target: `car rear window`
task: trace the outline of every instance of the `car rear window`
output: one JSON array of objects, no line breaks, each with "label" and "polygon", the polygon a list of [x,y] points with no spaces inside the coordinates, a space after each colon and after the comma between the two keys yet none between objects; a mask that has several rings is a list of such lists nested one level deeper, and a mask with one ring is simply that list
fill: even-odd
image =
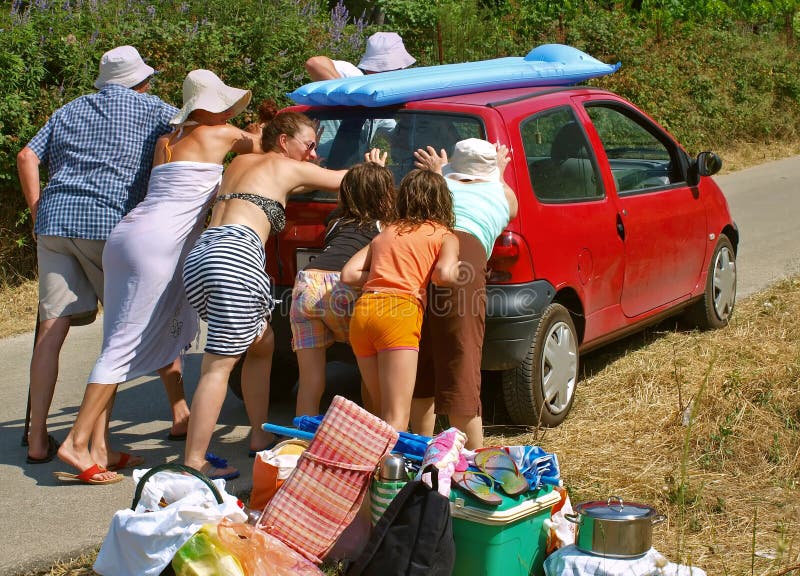
[{"label": "car rear window", "polygon": [[[318,153],[321,165],[331,169],[347,168],[363,160],[365,153],[370,149],[376,147],[388,153],[387,166],[392,172],[397,183],[414,167],[413,151],[431,145],[437,150],[443,149],[450,155],[455,143],[466,138],[485,138],[485,129],[479,117],[446,113],[406,111],[364,108],[357,110],[311,109],[306,114],[319,122],[318,139]],[[336,193],[321,191],[292,196],[292,201],[336,201]]]}]

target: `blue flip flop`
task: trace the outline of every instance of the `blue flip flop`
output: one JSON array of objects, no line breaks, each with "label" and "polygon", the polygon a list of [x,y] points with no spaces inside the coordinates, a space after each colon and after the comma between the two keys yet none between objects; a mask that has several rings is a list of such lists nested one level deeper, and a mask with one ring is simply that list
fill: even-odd
[{"label": "blue flip flop", "polygon": [[204,473],[210,480],[222,479],[227,480],[231,480],[240,477],[240,471],[234,468],[233,471],[226,473],[220,473],[214,474],[212,470],[223,470],[229,467],[227,459],[219,457],[210,452],[205,455],[206,460],[212,467],[209,471]]}]

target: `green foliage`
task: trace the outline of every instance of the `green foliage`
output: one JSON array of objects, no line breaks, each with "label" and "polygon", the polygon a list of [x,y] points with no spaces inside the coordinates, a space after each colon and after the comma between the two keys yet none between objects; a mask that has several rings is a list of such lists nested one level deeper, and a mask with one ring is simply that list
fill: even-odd
[{"label": "green foliage", "polygon": [[[374,16],[375,7],[383,12],[383,28],[401,33],[408,49],[422,65],[522,55],[541,43],[560,42],[574,46],[605,62],[623,62],[620,72],[594,82],[633,101],[676,136],[692,152],[738,142],[754,142],[796,138],[800,121],[800,58],[791,45],[798,32],[800,0],[642,0],[641,11],[632,10],[631,3],[600,0],[350,0],[346,4],[358,13],[350,16],[344,4],[329,0],[206,0],[202,3],[176,0],[73,0],[25,2],[14,0],[0,14],[0,211],[0,280],[11,274],[30,275],[33,259],[27,214],[16,177],[16,155],[56,108],[91,90],[101,53],[118,44],[133,44],[159,72],[152,91],[170,102],[181,103],[181,83],[187,71],[202,67],[216,71],[228,83],[253,89],[255,103],[266,97],[287,105],[285,94],[306,81],[303,61],[314,53],[357,62],[370,30],[361,15]],[[253,110],[236,119],[243,124],[255,119]]]}]

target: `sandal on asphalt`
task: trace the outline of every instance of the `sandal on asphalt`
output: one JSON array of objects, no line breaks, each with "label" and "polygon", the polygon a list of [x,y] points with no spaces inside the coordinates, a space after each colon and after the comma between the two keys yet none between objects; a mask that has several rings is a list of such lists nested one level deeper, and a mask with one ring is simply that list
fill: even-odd
[{"label": "sandal on asphalt", "polygon": [[185,441],[188,433],[174,434],[170,431],[167,436],[168,441]]},{"label": "sandal on asphalt", "polygon": [[140,456],[131,454],[124,452],[120,452],[120,457],[117,463],[113,465],[109,465],[107,468],[108,471],[118,471],[127,468],[133,468],[139,466],[144,463],[144,458]]},{"label": "sandal on asphalt", "polygon": [[494,491],[495,482],[490,476],[484,473],[470,470],[466,470],[462,472],[454,472],[450,480],[463,491],[478,500],[488,505],[497,506],[502,503],[502,497]]},{"label": "sandal on asphalt", "polygon": [[219,457],[209,452],[205,457],[209,467],[199,470],[211,480],[221,479],[226,480],[232,480],[240,476],[239,470],[233,467],[229,467],[227,459]]},{"label": "sandal on asphalt", "polygon": [[47,452],[45,456],[41,458],[37,458],[27,455],[26,460],[27,464],[41,464],[46,463],[52,461],[55,456],[60,445],[58,441],[51,435],[48,435],[48,445]]},{"label": "sandal on asphalt", "polygon": [[76,482],[87,484],[98,485],[113,484],[123,480],[124,476],[115,473],[114,477],[102,480],[93,480],[93,476],[109,471],[104,468],[95,464],[78,474],[63,472],[54,472],[53,475],[61,481]]},{"label": "sandal on asphalt", "polygon": [[524,476],[520,473],[515,463],[508,453],[500,448],[495,447],[476,450],[475,459],[475,465],[498,483],[504,492],[510,496],[516,496],[526,492],[531,488]]}]

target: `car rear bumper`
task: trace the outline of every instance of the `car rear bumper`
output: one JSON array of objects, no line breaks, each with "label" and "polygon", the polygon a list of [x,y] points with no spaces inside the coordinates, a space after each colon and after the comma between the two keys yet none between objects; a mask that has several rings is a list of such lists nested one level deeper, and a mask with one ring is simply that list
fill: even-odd
[{"label": "car rear bumper", "polygon": [[[542,280],[528,283],[511,285],[487,285],[487,302],[486,325],[482,356],[482,370],[504,370],[516,367],[525,357],[529,351],[534,334],[544,310],[552,301],[556,291],[549,282]],[[277,304],[272,317],[271,325],[275,334],[276,352],[291,352],[291,331],[289,321],[289,311],[292,287],[275,286],[275,295],[281,302]],[[329,351],[328,360],[355,361],[347,345],[335,345]],[[286,355],[280,354],[281,358],[286,359]]]},{"label": "car rear bumper", "polygon": [[555,288],[548,281],[541,280],[528,283],[512,285],[487,285],[487,306],[486,323],[481,366],[482,370],[505,370],[513,368],[520,364],[527,354],[529,350],[540,319],[545,309],[552,301],[555,295]]}]

